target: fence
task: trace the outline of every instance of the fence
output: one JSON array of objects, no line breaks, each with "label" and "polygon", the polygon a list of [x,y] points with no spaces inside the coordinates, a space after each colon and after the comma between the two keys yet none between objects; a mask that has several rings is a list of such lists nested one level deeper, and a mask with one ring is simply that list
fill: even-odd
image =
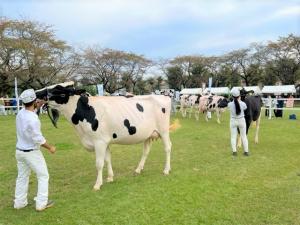
[{"label": "fence", "polygon": [[[264,102],[264,107],[261,108],[267,110],[268,110],[268,119],[270,119],[272,118],[272,114],[273,110],[291,111],[299,111],[300,109],[300,104],[295,102],[300,100],[300,98],[291,98],[293,99],[287,98],[276,98],[278,99],[270,98],[262,98],[263,104]],[[290,107],[279,107],[275,106],[277,105],[279,101],[283,101],[283,105],[290,101],[292,101],[292,106]]]}]

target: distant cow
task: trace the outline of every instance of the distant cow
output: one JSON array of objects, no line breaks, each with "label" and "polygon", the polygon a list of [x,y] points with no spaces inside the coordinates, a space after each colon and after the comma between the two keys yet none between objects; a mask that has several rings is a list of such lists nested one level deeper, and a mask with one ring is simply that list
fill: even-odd
[{"label": "distant cow", "polygon": [[[113,172],[111,162],[111,156],[109,146],[111,144],[134,144],[143,142],[144,146],[143,155],[135,171],[137,174],[143,170],[146,159],[150,150],[152,139],[160,137],[163,142],[166,155],[166,161],[164,170],[164,174],[168,175],[171,169],[170,165],[171,143],[169,136],[169,129],[175,129],[174,125],[169,126],[170,116],[171,101],[169,97],[156,95],[136,96],[109,96],[89,97],[85,95],[84,91],[75,89],[72,82],[67,82],[36,91],[37,98],[47,100],[50,108],[55,109],[62,113],[66,118],[75,128],[83,145],[86,149],[95,151],[96,159],[96,166],[98,173],[94,189],[99,190],[102,184],[102,172],[104,164],[104,159],[107,163],[108,169],[108,175],[107,182],[113,181]],[[57,121],[54,117],[53,121]]]},{"label": "distant cow", "polygon": [[[245,102],[247,106],[247,109],[243,112],[245,113],[246,127],[246,132],[248,135],[248,131],[252,121],[255,121],[256,123],[255,142],[256,143],[258,143],[258,137],[260,122],[260,118],[262,104],[262,100],[260,96],[256,95],[255,96],[251,95],[248,94],[251,93],[255,93],[252,91],[247,91],[243,88],[240,90],[241,100]],[[240,137],[238,143],[238,145],[241,146]]]},{"label": "distant cow", "polygon": [[191,118],[191,116],[194,111],[197,107],[198,106],[201,95],[197,94],[198,95],[185,95],[185,94],[180,96],[180,109],[182,116],[182,117],[186,117],[187,110],[189,109],[189,118]]},{"label": "distant cow", "polygon": [[176,107],[175,94],[175,90],[173,89],[164,89],[166,90],[162,90],[155,93],[158,94],[170,97],[171,99],[171,113],[177,114],[176,113]]},{"label": "distant cow", "polygon": [[207,122],[208,121],[207,112],[216,112],[217,118],[217,122],[220,123],[220,114],[225,111],[225,107],[226,108],[228,104],[228,100],[224,97],[223,96],[209,95],[205,95],[200,98],[199,107],[199,111],[205,114],[205,118]]}]

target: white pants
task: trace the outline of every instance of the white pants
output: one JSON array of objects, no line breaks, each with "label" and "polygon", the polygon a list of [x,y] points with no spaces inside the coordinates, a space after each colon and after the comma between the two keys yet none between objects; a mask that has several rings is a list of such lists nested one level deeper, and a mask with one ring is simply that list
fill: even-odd
[{"label": "white pants", "polygon": [[5,108],[3,105],[0,105],[0,115],[7,115]]},{"label": "white pants", "polygon": [[30,172],[32,170],[36,173],[38,182],[38,189],[37,196],[34,198],[36,202],[36,208],[42,208],[47,205],[48,199],[48,186],[49,176],[46,163],[42,153],[40,150],[36,150],[29,152],[25,152],[16,150],[16,156],[18,172],[18,176],[16,182],[15,197],[14,204],[14,208],[20,208],[24,207],[28,204],[27,197],[28,188]]},{"label": "white pants", "polygon": [[244,152],[248,152],[248,140],[246,134],[246,122],[244,117],[242,118],[237,119],[231,118],[230,121],[231,137],[231,141],[232,151],[235,152],[237,151],[237,136],[238,132],[237,128],[239,128],[240,132],[240,134],[244,150]]}]

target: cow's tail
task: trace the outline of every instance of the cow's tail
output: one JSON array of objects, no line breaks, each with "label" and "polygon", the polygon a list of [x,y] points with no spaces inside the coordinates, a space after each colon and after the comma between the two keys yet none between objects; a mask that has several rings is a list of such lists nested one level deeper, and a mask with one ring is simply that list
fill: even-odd
[{"label": "cow's tail", "polygon": [[180,128],[181,126],[180,121],[179,123],[179,119],[175,119],[169,127],[169,129],[171,132],[176,130]]}]

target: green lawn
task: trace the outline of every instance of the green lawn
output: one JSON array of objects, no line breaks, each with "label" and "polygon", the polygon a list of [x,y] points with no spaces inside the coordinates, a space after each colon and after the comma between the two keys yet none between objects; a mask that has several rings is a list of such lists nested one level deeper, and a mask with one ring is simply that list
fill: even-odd
[{"label": "green lawn", "polygon": [[[288,120],[286,111],[283,119],[262,119],[260,133],[260,144],[254,145],[254,129],[250,129],[249,138],[250,157],[244,157],[240,149],[237,159],[231,156],[228,113],[222,116],[222,124],[217,124],[214,115],[212,121],[206,122],[202,116],[198,122],[193,119],[183,119],[179,116],[182,127],[171,135],[173,146],[171,162],[172,171],[169,176],[162,175],[165,159],[161,141],[155,142],[141,175],[135,176],[133,172],[141,157],[141,145],[125,146],[112,145],[112,160],[115,177],[114,183],[104,183],[100,191],[96,192],[92,190],[96,177],[94,154],[83,149],[71,125],[61,118],[58,124],[59,129],[55,129],[45,115],[41,117],[43,131],[49,142],[57,145],[57,153],[53,156],[44,151],[50,175],[50,199],[55,200],[56,206],[41,213],[36,213],[33,199],[36,192],[36,179],[33,173],[31,177],[29,200],[31,204],[23,210],[14,210],[12,206],[16,174],[15,147],[15,116],[0,116],[0,225],[69,224],[116,224],[125,225],[159,224],[170,225],[176,224],[241,225],[246,224],[253,225],[272,224],[285,225],[300,224],[300,111],[297,111],[297,121]],[[104,179],[107,176],[105,168]]]}]

